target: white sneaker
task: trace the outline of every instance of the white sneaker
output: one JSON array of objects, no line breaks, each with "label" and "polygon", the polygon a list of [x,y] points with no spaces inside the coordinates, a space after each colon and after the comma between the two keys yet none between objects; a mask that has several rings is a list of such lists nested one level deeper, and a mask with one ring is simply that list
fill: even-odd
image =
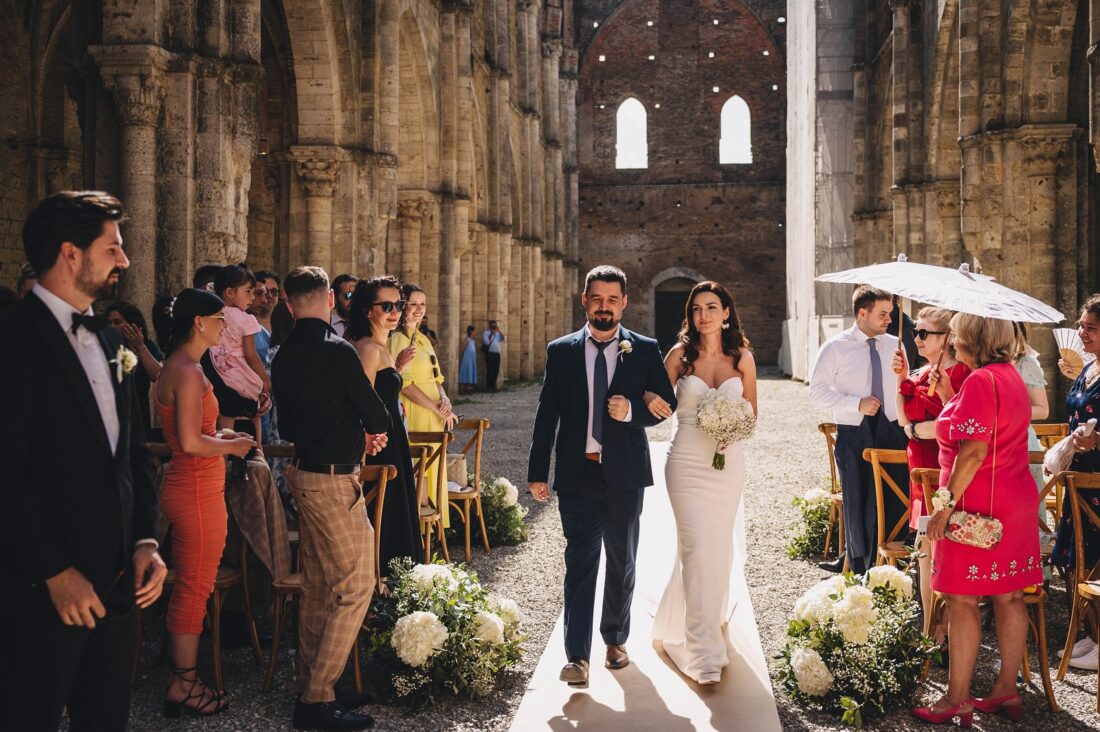
[{"label": "white sneaker", "polygon": [[1076,669],[1092,671],[1096,671],[1100,666],[1100,650],[1095,645],[1092,650],[1079,657],[1070,658],[1069,665]]},{"label": "white sneaker", "polygon": [[[1074,644],[1071,651],[1071,659],[1080,657],[1097,648],[1097,643],[1087,636]],[[1064,657],[1065,649],[1058,650],[1058,658]]]}]

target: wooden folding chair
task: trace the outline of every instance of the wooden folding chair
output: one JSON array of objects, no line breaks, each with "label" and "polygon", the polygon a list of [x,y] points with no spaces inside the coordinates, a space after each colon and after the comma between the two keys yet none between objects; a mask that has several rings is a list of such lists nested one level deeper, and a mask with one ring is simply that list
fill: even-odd
[{"label": "wooden folding chair", "polygon": [[[1042,584],[1025,588],[1023,596],[1025,606],[1028,612],[1030,639],[1034,641],[1045,693],[1049,709],[1053,712],[1059,711],[1052,684],[1048,656],[1045,608],[1048,594]],[[913,473],[915,479],[919,476],[923,491],[929,504],[931,497],[938,488],[940,481],[940,469],[915,469]],[[931,629],[937,626],[946,613],[946,598],[940,593],[934,592],[930,617],[925,629],[925,635],[930,635]],[[1031,672],[1029,654],[1025,651],[1021,671],[1027,684],[1031,684]],[[923,674],[927,675],[929,663],[926,659]],[[1042,455],[1042,452],[1033,452],[1030,456]],[[1045,525],[1039,520],[1037,529]],[[1051,484],[1049,481],[1044,491],[1048,490]],[[989,603],[984,598],[979,604]]]},{"label": "wooden folding chair", "polygon": [[466,456],[468,466],[471,450],[473,454],[473,484],[470,490],[458,492],[448,490],[447,496],[449,505],[454,507],[459,513],[464,524],[465,552],[465,562],[471,561],[471,507],[475,510],[480,525],[484,550],[488,554],[491,550],[483,515],[480,496],[481,478],[481,458],[485,432],[491,425],[488,419],[468,419],[458,424],[456,430],[473,430],[473,433],[460,452]]},{"label": "wooden folding chair", "polygon": [[[436,533],[444,559],[448,564],[450,560],[443,526],[443,511],[447,510],[445,473],[443,469],[446,461],[447,447],[453,439],[453,434],[449,432],[410,432],[408,436],[412,449],[427,447],[429,452],[425,455],[421,449],[417,470],[418,502],[422,527],[424,531],[424,562],[431,562],[431,536],[433,529]],[[426,472],[433,464],[437,465],[435,485],[431,486],[427,485]],[[429,501],[429,495],[435,497]],[[416,453],[413,461],[417,460]]]},{"label": "wooden folding chair", "polygon": [[[363,465],[359,474],[359,482],[364,486],[373,485],[363,496],[369,511],[372,502],[374,507],[370,514],[374,532],[374,555],[378,589],[380,593],[384,585],[383,569],[380,565],[380,554],[384,500],[388,482],[397,476],[397,468],[390,465]],[[283,621],[289,611],[288,603],[301,596],[303,576],[301,572],[295,572],[286,578],[273,582],[274,598],[272,645],[266,674],[261,688],[265,692],[270,691],[276,671]],[[356,694],[363,694],[362,671],[360,657],[360,643],[357,637],[349,659],[352,663]]]},{"label": "wooden folding chair", "polygon": [[[1069,435],[1069,425],[1065,423],[1032,423],[1032,427],[1044,449],[1044,453],[1062,439]],[[1048,493],[1045,502],[1046,508],[1052,515],[1052,523],[1055,528],[1059,525],[1064,507],[1063,487],[1059,481],[1055,480],[1053,490]],[[1031,464],[1042,464],[1041,458],[1037,463],[1033,458]]]},{"label": "wooden folding chair", "polygon": [[[1100,579],[1100,563],[1092,567],[1086,567],[1085,536],[1084,529],[1085,521],[1100,530],[1100,515],[1090,501],[1100,499],[1100,474],[1068,471],[1059,474],[1058,478],[1064,487],[1070,506],[1076,557],[1073,581],[1076,591],[1071,600],[1071,612],[1065,648],[1056,679],[1063,681],[1067,670],[1076,636],[1086,621],[1091,620],[1094,638],[1100,631]],[[1100,671],[1098,671],[1097,702],[1097,711],[1100,712]]]},{"label": "wooden folding chair", "polygon": [[[907,558],[910,553],[904,542],[898,538],[907,531],[909,524],[909,500],[908,489],[900,488],[883,466],[889,464],[908,464],[906,450],[868,448],[863,451],[863,459],[871,463],[874,477],[876,503],[878,544],[876,565],[888,564],[895,567],[898,560]],[[887,532],[883,482],[885,482],[906,508],[903,514]]]},{"label": "wooden folding chair", "polygon": [[843,514],[843,497],[836,464],[835,451],[837,427],[835,423],[820,423],[817,428],[825,436],[830,472],[830,506],[823,558],[827,560],[830,554],[834,527],[836,528],[839,552],[843,554],[845,544]]}]

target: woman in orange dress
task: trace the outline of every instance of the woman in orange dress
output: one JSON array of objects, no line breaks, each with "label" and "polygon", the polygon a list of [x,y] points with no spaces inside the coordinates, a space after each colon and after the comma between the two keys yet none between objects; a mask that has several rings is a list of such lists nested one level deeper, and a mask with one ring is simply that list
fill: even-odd
[{"label": "woman in orange dress", "polygon": [[156,405],[172,455],[162,487],[161,504],[171,526],[172,560],[177,578],[168,605],[167,626],[173,663],[165,698],[165,716],[176,717],[183,711],[201,716],[219,713],[228,707],[222,694],[206,686],[197,675],[197,655],[207,600],[211,594],[226,540],[227,514],[224,499],[225,455],[244,456],[255,445],[251,437],[230,432],[220,436],[216,429],[218,402],[199,362],[210,346],[218,343],[225,325],[224,304],[217,296],[204,290],[186,289],[174,300],[172,319],[172,340],[167,358],[155,388]]}]

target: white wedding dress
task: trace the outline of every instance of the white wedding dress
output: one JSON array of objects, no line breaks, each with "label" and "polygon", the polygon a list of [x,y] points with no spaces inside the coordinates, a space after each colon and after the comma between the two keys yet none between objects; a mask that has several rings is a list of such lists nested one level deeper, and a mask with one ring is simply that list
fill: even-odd
[{"label": "white wedding dress", "polygon": [[[698,402],[710,387],[700,378],[689,374],[676,384],[677,425],[665,468],[666,483],[677,530],[678,557],[654,617],[653,639],[661,641],[665,651],[683,674],[700,683],[718,682],[722,669],[729,665],[726,626],[746,585],[743,578],[746,546],[742,494],[745,478],[745,464],[742,444],[736,443],[725,449],[726,468],[722,472],[711,467],[716,442],[695,427]],[[741,377],[732,377],[717,387],[725,393],[740,396],[744,393]]]}]

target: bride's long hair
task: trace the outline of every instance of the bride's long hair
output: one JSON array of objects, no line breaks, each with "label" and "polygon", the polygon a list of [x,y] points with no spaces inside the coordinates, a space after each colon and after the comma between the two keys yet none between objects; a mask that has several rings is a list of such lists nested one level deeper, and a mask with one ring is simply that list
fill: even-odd
[{"label": "bride's long hair", "polygon": [[694,323],[692,308],[696,297],[702,293],[713,293],[718,297],[724,309],[729,308],[729,319],[723,324],[730,326],[721,330],[721,341],[723,353],[732,358],[734,368],[739,370],[742,348],[751,348],[750,340],[746,337],[732,297],[720,283],[713,281],[701,281],[692,288],[685,306],[685,315],[683,325],[678,335],[678,340],[683,346],[680,371],[680,378],[694,373],[694,363],[699,355],[700,334]]}]

